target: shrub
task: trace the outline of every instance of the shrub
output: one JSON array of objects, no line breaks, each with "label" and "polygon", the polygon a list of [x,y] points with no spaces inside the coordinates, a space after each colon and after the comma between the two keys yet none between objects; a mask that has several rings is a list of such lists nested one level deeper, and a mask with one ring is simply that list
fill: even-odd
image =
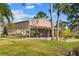
[{"label": "shrub", "polygon": [[17,37],[27,37],[27,35],[24,35],[20,33],[15,35]]},{"label": "shrub", "polygon": [[73,36],[72,35],[70,30],[68,29],[66,29],[63,31],[62,32],[60,35],[60,37],[64,37],[65,38]]},{"label": "shrub", "polygon": [[3,28],[3,34],[1,35],[8,35],[8,30],[6,26]]},{"label": "shrub", "polygon": [[79,56],[79,47],[77,47],[73,49],[73,53],[74,52],[76,56]]},{"label": "shrub", "polygon": [[79,34],[73,34],[74,37],[78,39],[79,39]]},{"label": "shrub", "polygon": [[34,36],[39,35],[39,32],[34,29],[31,29],[31,37],[36,37]]}]

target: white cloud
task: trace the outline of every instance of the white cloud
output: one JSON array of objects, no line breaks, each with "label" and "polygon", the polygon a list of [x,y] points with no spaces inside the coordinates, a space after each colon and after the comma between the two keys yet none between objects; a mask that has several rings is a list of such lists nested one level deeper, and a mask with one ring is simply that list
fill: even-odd
[{"label": "white cloud", "polygon": [[29,5],[24,8],[28,9],[32,9],[36,7],[33,5]]},{"label": "white cloud", "polygon": [[15,22],[26,20],[22,18],[32,18],[36,15],[32,15],[23,13],[23,10],[12,10],[14,17],[14,22]]},{"label": "white cloud", "polygon": [[28,9],[32,9],[36,7],[36,5],[41,6],[43,4],[39,3],[27,3],[25,7],[24,8]]},{"label": "white cloud", "polygon": [[19,19],[26,18],[26,17],[30,18],[34,17],[34,15],[24,14],[15,14],[14,17],[15,19]]},{"label": "white cloud", "polygon": [[19,14],[23,13],[23,10],[12,10],[12,13],[15,14]]},{"label": "white cloud", "polygon": [[16,14],[15,16],[14,14],[14,19],[15,17],[14,22],[24,21],[25,20],[30,20],[27,18],[33,18],[35,15],[23,14]]}]

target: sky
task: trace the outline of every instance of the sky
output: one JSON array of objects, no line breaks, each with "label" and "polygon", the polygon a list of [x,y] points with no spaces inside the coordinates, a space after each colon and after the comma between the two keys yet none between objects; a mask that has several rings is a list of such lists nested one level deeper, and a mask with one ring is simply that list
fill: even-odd
[{"label": "sky", "polygon": [[[25,7],[22,7],[24,6],[20,3],[9,3],[9,5],[14,17],[14,21],[12,22],[17,22],[27,20],[28,18],[32,18],[40,11],[42,11],[46,13],[49,18],[48,21],[50,18],[50,12],[49,14],[50,4],[48,3],[27,3]],[[53,14],[54,25],[55,23],[56,25],[57,15],[57,10],[55,10]],[[61,13],[61,17],[60,15],[61,20],[66,21],[67,20],[67,16]]]}]

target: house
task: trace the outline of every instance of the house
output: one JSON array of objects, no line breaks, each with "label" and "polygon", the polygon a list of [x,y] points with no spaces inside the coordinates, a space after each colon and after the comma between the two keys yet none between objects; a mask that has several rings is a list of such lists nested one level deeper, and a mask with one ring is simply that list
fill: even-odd
[{"label": "house", "polygon": [[49,21],[45,18],[39,18],[41,19],[36,19],[24,21],[20,22],[14,23],[15,28],[12,30],[11,29],[11,34],[18,34],[27,35],[28,33],[29,37],[32,33],[32,30],[34,30],[39,33],[34,36],[43,36],[44,37],[51,36],[51,26],[50,21]]}]

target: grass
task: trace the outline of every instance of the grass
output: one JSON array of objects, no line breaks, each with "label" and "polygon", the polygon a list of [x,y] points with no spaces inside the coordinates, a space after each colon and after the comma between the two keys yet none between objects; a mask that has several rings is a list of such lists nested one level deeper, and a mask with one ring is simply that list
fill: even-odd
[{"label": "grass", "polygon": [[62,56],[66,54],[69,50],[70,49],[75,47],[79,45],[79,42],[69,42],[71,43],[63,42],[58,42],[54,41],[40,40],[15,40],[7,39],[3,39],[1,40],[0,41],[0,55],[3,56]]}]

